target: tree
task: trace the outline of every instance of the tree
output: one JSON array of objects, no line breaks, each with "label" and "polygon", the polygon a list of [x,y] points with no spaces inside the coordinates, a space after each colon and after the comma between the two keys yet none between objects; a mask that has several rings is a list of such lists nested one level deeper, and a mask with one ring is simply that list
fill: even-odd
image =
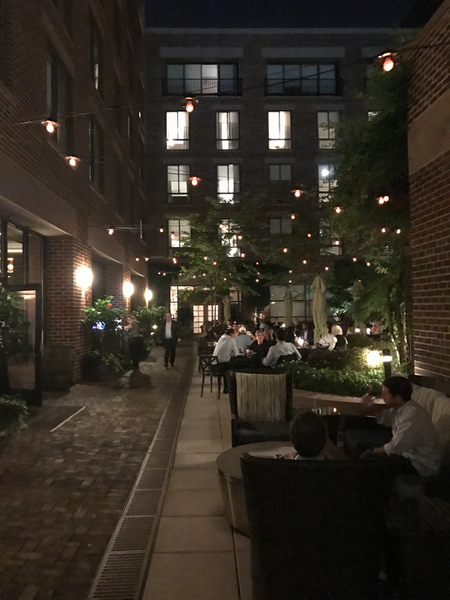
[{"label": "tree", "polygon": [[250,282],[255,280],[258,270],[254,262],[259,260],[267,253],[267,226],[261,219],[265,198],[261,196],[241,195],[239,204],[231,205],[209,198],[202,213],[195,213],[181,218],[189,220],[190,226],[190,236],[183,239],[181,247],[176,250],[172,259],[175,264],[180,264],[179,283],[189,285],[189,289],[183,294],[186,299],[193,302],[207,302],[214,305],[234,288],[242,293],[255,294]]},{"label": "tree", "polygon": [[336,151],[340,157],[340,163],[336,171],[337,185],[332,194],[331,225],[334,232],[344,240],[346,253],[368,263],[374,272],[357,305],[358,319],[365,320],[374,315],[379,316],[389,328],[403,364],[408,360],[407,327],[410,304],[410,292],[408,258],[408,226],[409,220],[407,135],[408,129],[408,107],[407,100],[409,77],[409,68],[404,65],[398,65],[391,72],[375,71],[369,79],[365,99],[368,108],[372,111],[370,119],[365,116],[344,120],[336,131]]}]

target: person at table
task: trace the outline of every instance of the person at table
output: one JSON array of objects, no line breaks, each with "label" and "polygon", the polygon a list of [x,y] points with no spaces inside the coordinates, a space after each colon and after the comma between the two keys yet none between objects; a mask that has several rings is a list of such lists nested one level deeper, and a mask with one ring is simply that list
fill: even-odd
[{"label": "person at table", "polygon": [[309,326],[307,321],[302,321],[301,325],[296,329],[296,334],[299,339],[304,341],[300,344],[305,346],[305,342],[309,343],[312,342],[313,338],[313,331]]},{"label": "person at table", "polygon": [[331,334],[334,335],[337,341],[335,345],[335,348],[345,348],[348,344],[347,338],[343,335],[343,331],[341,327],[337,324],[333,324],[331,328]]},{"label": "person at table", "polygon": [[330,439],[328,435],[328,430],[324,421],[319,415],[308,410],[302,410],[297,412],[290,426],[290,440],[296,451],[296,455],[287,458],[293,458],[296,460],[325,460],[323,459],[335,460],[344,459],[343,455]]},{"label": "person at table", "polygon": [[286,342],[289,342],[295,345],[295,343],[296,339],[294,326],[290,326],[286,328]]},{"label": "person at table", "polygon": [[268,343],[269,347],[274,345],[276,344],[276,340],[274,338],[274,333],[272,329],[268,327],[267,327],[262,330],[263,332],[264,338],[267,343]]},{"label": "person at table", "polygon": [[[237,356],[239,352],[234,335],[234,329],[228,328],[218,341],[214,349],[213,356],[216,356],[218,360],[218,364],[216,367],[217,371],[223,374],[228,370],[229,370],[231,358]],[[227,393],[227,384],[225,376],[224,379],[224,393]]]},{"label": "person at table", "polygon": [[286,335],[285,330],[280,328],[276,331],[277,343],[269,349],[267,356],[261,361],[264,366],[275,366],[279,360],[281,356],[295,355],[298,360],[301,360],[301,356],[294,344],[285,341]]},{"label": "person at table", "polygon": [[263,331],[258,331],[258,329],[255,333],[256,338],[249,347],[248,350],[256,354],[256,358],[259,358],[260,363],[264,357],[265,358],[272,344],[264,338],[264,334]]},{"label": "person at table", "polygon": [[240,354],[244,354],[246,350],[252,343],[251,338],[248,334],[245,326],[241,325],[239,328],[239,332],[235,339]]},{"label": "person at table", "polygon": [[207,342],[215,342],[217,339],[217,334],[213,331],[213,327],[211,323],[207,323],[205,327],[206,331],[203,339]]},{"label": "person at table", "polygon": [[[391,457],[395,462],[397,469],[402,472],[426,477],[437,474],[440,468],[441,458],[436,430],[429,414],[424,408],[411,399],[412,393],[412,385],[406,378],[399,376],[394,376],[386,379],[383,383],[381,396],[385,403],[385,410],[376,418],[379,424],[392,428],[392,439],[387,443],[381,446],[371,448],[369,439],[364,443],[370,448],[362,453],[360,458],[369,458],[374,455],[380,457]],[[371,409],[375,398],[367,393],[362,399],[366,411]]]}]

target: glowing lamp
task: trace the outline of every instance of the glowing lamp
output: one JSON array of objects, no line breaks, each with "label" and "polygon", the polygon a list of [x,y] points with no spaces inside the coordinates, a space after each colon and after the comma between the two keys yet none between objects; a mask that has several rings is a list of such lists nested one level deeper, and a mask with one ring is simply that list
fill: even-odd
[{"label": "glowing lamp", "polygon": [[396,64],[398,60],[397,54],[392,52],[386,52],[378,57],[377,63],[380,68],[386,72],[392,71]]},{"label": "glowing lamp", "polygon": [[288,248],[284,247],[286,248],[283,248],[283,253],[287,253],[288,252]]},{"label": "glowing lamp", "polygon": [[245,258],[245,253],[242,253],[240,254],[241,258]]},{"label": "glowing lamp", "polygon": [[372,263],[368,262],[365,264],[369,267],[372,265],[370,264]]},{"label": "glowing lamp", "polygon": [[259,281],[259,279],[255,279],[255,282],[258,283]]},{"label": "glowing lamp", "polygon": [[123,285],[123,296],[124,294],[125,298],[129,298],[133,295],[134,291],[134,286],[130,281],[126,281]]},{"label": "glowing lamp", "polygon": [[161,234],[162,233],[164,232],[164,228],[160,228],[159,230]]},{"label": "glowing lamp", "polygon": [[45,120],[41,122],[41,123],[49,134],[53,134],[59,125],[57,122],[50,120]]},{"label": "glowing lamp", "polygon": [[112,228],[110,228],[107,230],[109,235],[113,235],[114,233],[114,229]]},{"label": "glowing lamp", "polygon": [[338,214],[342,212],[342,208],[340,207],[335,207],[335,209],[334,209],[337,214]]},{"label": "glowing lamp", "polygon": [[291,275],[293,271],[291,270],[289,270],[289,272]]},{"label": "glowing lamp", "polygon": [[327,265],[325,268],[325,271],[328,271],[329,269],[329,268]]},{"label": "glowing lamp", "polygon": [[352,260],[354,261],[352,262],[357,262],[357,258],[355,257],[354,256]]},{"label": "glowing lamp", "polygon": [[301,196],[302,192],[302,190],[298,189],[294,189],[296,190],[292,190],[292,192],[296,198],[299,198]]},{"label": "glowing lamp", "polygon": [[195,106],[198,102],[199,101],[191,97],[186,97],[186,98],[184,101],[185,110],[189,113],[193,112],[193,111],[195,108]]},{"label": "glowing lamp", "polygon": [[313,237],[312,236],[311,233],[308,233],[307,236],[309,238]]},{"label": "glowing lamp", "polygon": [[303,262],[302,260],[303,264],[307,264],[307,260],[303,260]]},{"label": "glowing lamp", "polygon": [[294,213],[292,213],[290,218],[293,220],[295,220],[296,216]]},{"label": "glowing lamp", "polygon": [[400,234],[401,233],[401,229],[397,229],[396,232],[398,234]]},{"label": "glowing lamp", "polygon": [[386,233],[387,230],[385,230],[387,229],[383,227],[381,230],[382,233]]},{"label": "glowing lamp", "polygon": [[145,259],[145,262],[147,262],[149,261],[149,257],[145,257],[144,261]]},{"label": "glowing lamp", "polygon": [[200,183],[201,179],[198,177],[194,176],[189,178],[191,182],[191,183],[194,187],[198,185]]},{"label": "glowing lamp", "polygon": [[367,352],[366,359],[367,365],[371,368],[375,368],[381,366],[381,356],[380,352],[376,350],[372,350],[372,351]]},{"label": "glowing lamp", "polygon": [[135,261],[136,259],[136,262],[140,261],[140,258],[138,257],[136,257]]},{"label": "glowing lamp", "polygon": [[88,267],[84,266],[77,269],[75,273],[75,278],[77,285],[83,289],[87,289],[92,285],[93,277],[92,269]]},{"label": "glowing lamp", "polygon": [[151,300],[153,296],[153,294],[151,290],[147,288],[144,293],[144,298],[146,303],[148,304]]},{"label": "glowing lamp", "polygon": [[177,258],[175,257],[174,256],[172,260],[173,264],[177,264]]},{"label": "glowing lamp", "polygon": [[73,156],[66,156],[65,158],[68,164],[73,168],[77,168],[80,162],[80,158]]}]

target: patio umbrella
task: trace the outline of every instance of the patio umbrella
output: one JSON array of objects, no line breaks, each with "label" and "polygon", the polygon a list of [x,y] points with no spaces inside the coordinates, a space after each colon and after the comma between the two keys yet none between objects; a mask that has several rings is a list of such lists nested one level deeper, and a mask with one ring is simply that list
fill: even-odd
[{"label": "patio umbrella", "polygon": [[228,294],[223,298],[224,316],[224,322],[225,322],[231,319],[231,301],[229,296]]},{"label": "patio umbrella", "polygon": [[313,301],[312,306],[313,310],[314,332],[314,342],[316,345],[318,341],[328,333],[326,299],[325,294],[326,286],[321,276],[317,274],[310,288],[313,295]]},{"label": "patio umbrella", "polygon": [[286,327],[292,326],[293,314],[293,298],[291,288],[287,286],[283,301],[284,305],[285,321]]},{"label": "patio umbrella", "polygon": [[[364,287],[360,280],[356,280],[353,285],[351,289],[351,294],[353,298],[353,302],[356,303],[360,298]],[[357,321],[355,319],[355,323],[354,325],[355,329],[359,328],[361,332],[365,333],[365,324]]]}]

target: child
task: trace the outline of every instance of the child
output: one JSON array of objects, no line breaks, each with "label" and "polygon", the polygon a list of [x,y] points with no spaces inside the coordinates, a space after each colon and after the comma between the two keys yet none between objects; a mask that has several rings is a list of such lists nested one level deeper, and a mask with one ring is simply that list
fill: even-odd
[{"label": "child", "polygon": [[290,435],[291,441],[297,453],[294,457],[295,460],[322,460],[326,459],[335,460],[342,458],[339,454],[338,450],[328,436],[327,426],[321,417],[317,414],[307,410],[297,412],[291,424],[290,429]]}]

